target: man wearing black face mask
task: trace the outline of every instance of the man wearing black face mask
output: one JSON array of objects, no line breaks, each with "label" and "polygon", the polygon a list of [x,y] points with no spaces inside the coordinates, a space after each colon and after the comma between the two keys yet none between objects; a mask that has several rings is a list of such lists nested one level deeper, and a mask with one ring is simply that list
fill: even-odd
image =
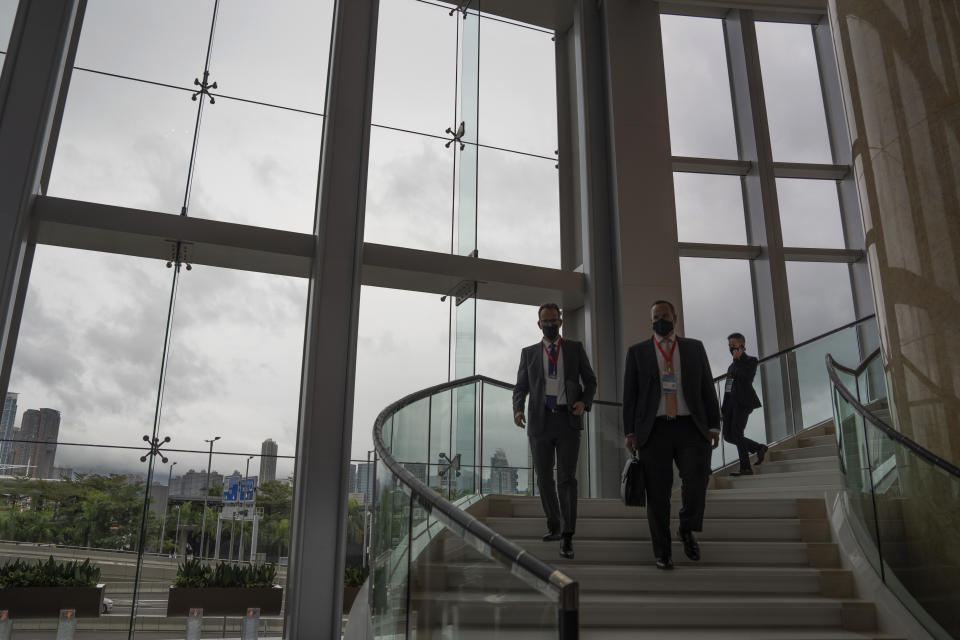
[{"label": "man wearing black face mask", "polygon": [[728,344],[733,360],[728,369],[722,404],[723,431],[724,439],[737,447],[740,464],[740,471],[729,474],[732,476],[753,475],[749,457],[752,452],[757,454],[757,465],[761,464],[769,447],[745,437],[744,432],[750,413],[755,409],[760,407],[761,403],[753,387],[753,382],[758,364],[758,359],[745,353],[745,337],[739,333],[733,333],[728,336]]},{"label": "man wearing black face mask", "polygon": [[682,506],[679,513],[679,531],[685,554],[693,561],[700,560],[700,548],[692,532],[701,531],[710,467],[711,450],[719,445],[720,410],[704,345],[699,341],[675,336],[676,313],[672,303],[658,299],[651,308],[652,338],[634,345],[628,350],[625,368],[623,400],[625,445],[632,454],[636,453],[643,465],[647,495],[646,510],[657,568],[667,570],[673,569],[670,524],[670,500],[673,483],[673,463],[677,464],[682,482]]},{"label": "man wearing black face mask", "polygon": [[[561,338],[559,333],[562,322],[559,306],[550,302],[539,307],[537,323],[543,334],[541,341],[522,350],[516,386],[513,393],[513,407],[516,425],[522,429],[526,425],[543,509],[547,519],[547,531],[543,541],[561,540],[560,556],[572,559],[574,555],[572,544],[577,514],[577,492],[576,469],[584,411],[589,411],[597,388],[597,381],[581,342]],[[524,402],[529,394],[528,423],[524,411]],[[555,457],[556,461],[557,483],[553,478]]]}]

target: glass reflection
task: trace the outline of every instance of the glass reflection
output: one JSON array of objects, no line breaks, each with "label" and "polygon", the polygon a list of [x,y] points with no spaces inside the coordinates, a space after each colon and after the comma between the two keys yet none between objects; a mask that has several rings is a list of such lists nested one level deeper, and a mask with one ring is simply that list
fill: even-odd
[{"label": "glass reflection", "polygon": [[661,27],[672,153],[678,156],[692,156],[722,158],[738,158],[738,152],[734,126],[731,94],[722,20],[669,15],[661,15]]},{"label": "glass reflection", "polygon": [[48,191],[49,195],[112,205],[179,214],[183,203],[197,106],[186,92],[83,72],[74,71],[72,78]]}]

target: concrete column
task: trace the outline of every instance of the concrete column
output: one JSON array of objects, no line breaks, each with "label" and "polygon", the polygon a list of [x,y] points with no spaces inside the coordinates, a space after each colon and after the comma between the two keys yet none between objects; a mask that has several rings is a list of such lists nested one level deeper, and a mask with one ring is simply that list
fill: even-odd
[{"label": "concrete column", "polygon": [[853,164],[860,196],[868,256],[896,427],[931,451],[960,465],[960,305],[960,61],[960,7],[952,0],[830,0],[831,19],[853,148]]},{"label": "concrete column", "polygon": [[335,4],[319,179],[314,254],[308,300],[293,507],[290,570],[288,582],[286,636],[292,639],[340,636],[351,434],[364,221],[364,211],[378,9],[378,0],[338,0]]}]

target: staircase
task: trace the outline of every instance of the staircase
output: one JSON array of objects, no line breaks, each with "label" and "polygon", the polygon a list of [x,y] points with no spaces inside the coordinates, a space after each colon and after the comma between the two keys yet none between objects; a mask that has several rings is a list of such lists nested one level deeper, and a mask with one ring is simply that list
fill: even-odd
[{"label": "staircase", "polygon": [[[894,638],[876,631],[875,605],[857,597],[852,573],[842,568],[837,547],[831,540],[823,491],[836,489],[842,481],[832,423],[816,427],[771,450],[753,477],[714,477],[708,496],[704,531],[698,535],[703,559],[695,564],[687,559],[678,540],[674,539],[674,572],[656,570],[643,509],[625,507],[617,500],[588,499],[580,501],[577,536],[574,541],[576,560],[559,558],[559,543],[539,540],[546,527],[537,497],[487,496],[475,514],[489,526],[580,582],[580,629],[584,640],[695,638],[709,640],[741,638],[841,640],[859,638]],[[455,614],[461,627],[474,627],[476,633],[460,631],[459,638],[557,638],[541,600],[501,568],[465,560],[471,556],[460,539],[449,536],[440,539],[443,577],[414,572],[412,581],[428,588],[411,590],[422,623]],[[502,604],[495,609],[498,633],[483,629],[491,622],[491,596]],[[422,625],[422,637],[446,637],[429,633],[430,624]],[[671,512],[675,516],[680,505],[676,497]]]}]

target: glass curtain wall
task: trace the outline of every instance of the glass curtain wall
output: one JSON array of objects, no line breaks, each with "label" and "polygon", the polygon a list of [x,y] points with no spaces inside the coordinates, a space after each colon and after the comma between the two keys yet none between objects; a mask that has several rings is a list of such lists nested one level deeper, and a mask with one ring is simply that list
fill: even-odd
[{"label": "glass curtain wall", "polygon": [[[167,590],[185,558],[277,565],[279,585],[286,582],[307,286],[304,279],[191,264],[190,244],[171,241],[168,261],[37,245],[2,421],[0,539],[20,544],[6,558],[90,559],[100,567],[113,607],[103,624],[128,630],[150,617],[162,632],[183,633],[184,619],[166,620]],[[135,209],[312,233],[333,1],[286,2],[282,11],[257,2],[181,1],[162,3],[88,0],[47,195]],[[15,2],[0,2],[0,51],[4,51]],[[283,616],[265,616],[260,627],[272,637],[282,633]],[[239,630],[240,619],[220,620],[217,628]],[[233,497],[232,486],[257,487]]]}]

